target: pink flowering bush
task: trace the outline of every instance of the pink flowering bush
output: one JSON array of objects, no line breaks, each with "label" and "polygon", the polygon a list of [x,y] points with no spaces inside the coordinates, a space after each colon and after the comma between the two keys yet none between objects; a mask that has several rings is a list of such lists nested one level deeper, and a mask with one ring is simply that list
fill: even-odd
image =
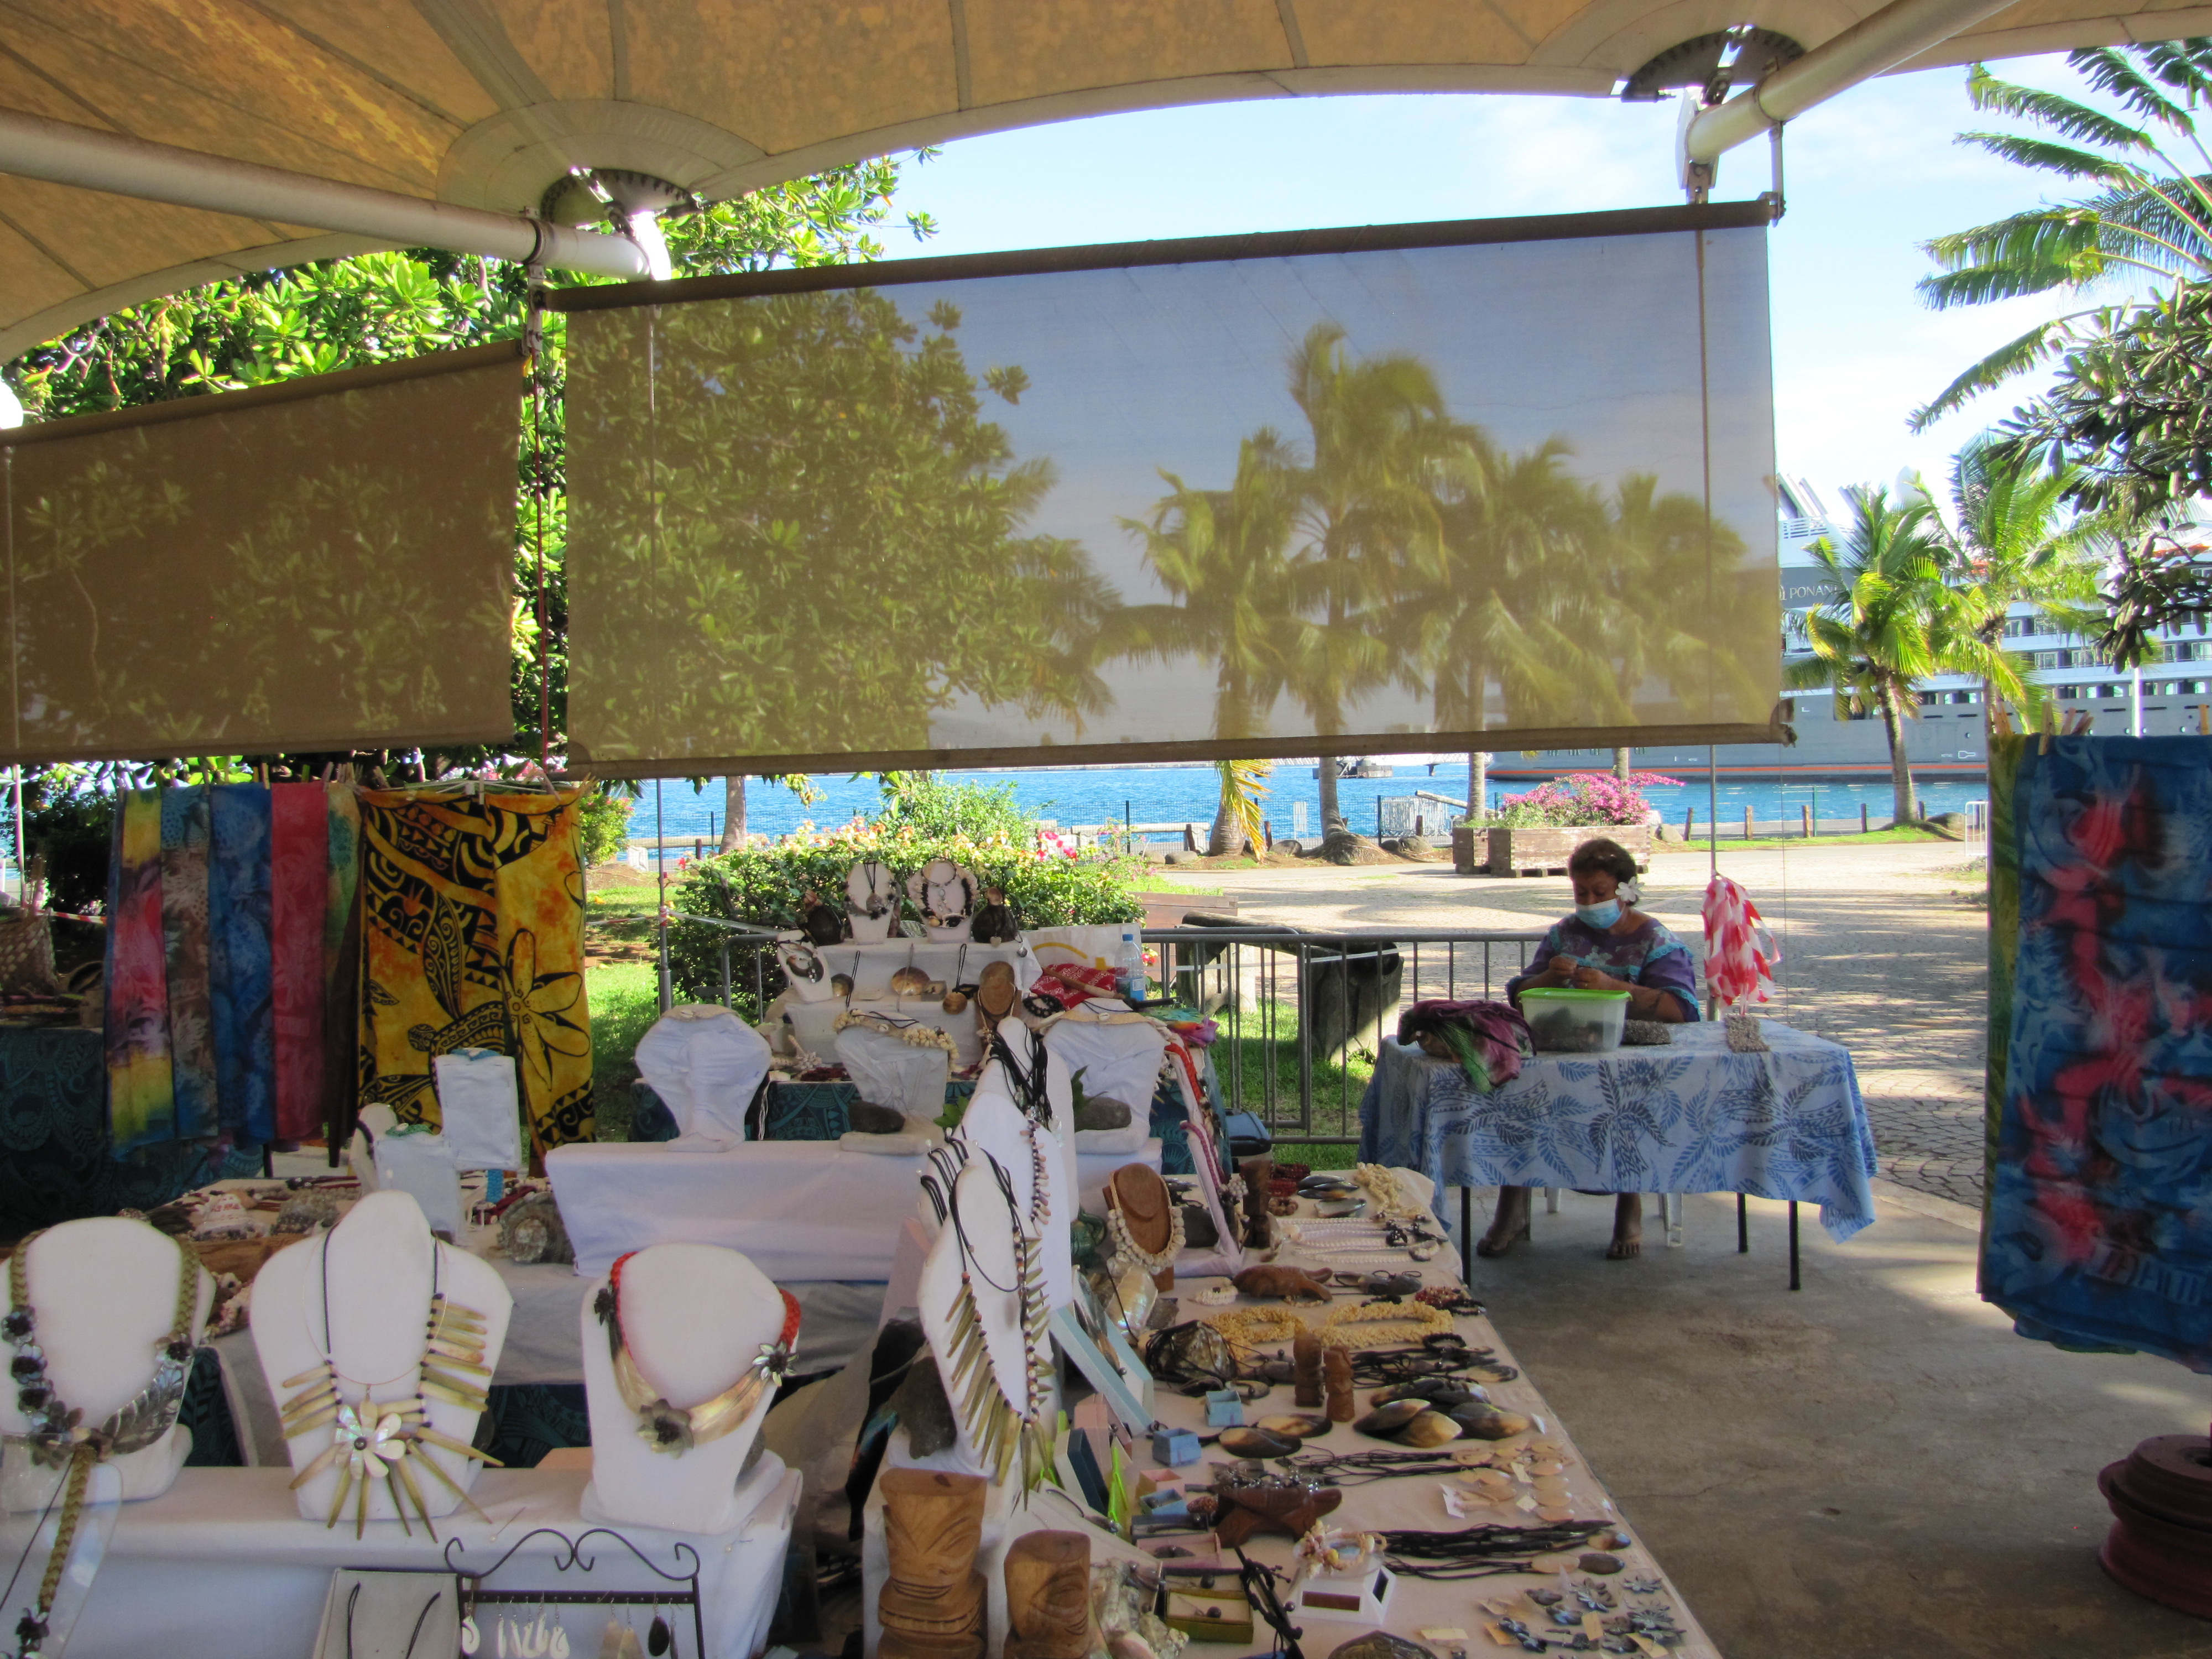
[{"label": "pink flowering bush", "polygon": [[1541,784],[1523,794],[1504,796],[1499,809],[1485,822],[1506,827],[1574,826],[1597,824],[1639,825],[1648,822],[1652,810],[1643,792],[1650,787],[1679,787],[1679,781],[1655,774],[1632,774],[1625,781],[1608,774],[1576,774],[1559,781]]}]

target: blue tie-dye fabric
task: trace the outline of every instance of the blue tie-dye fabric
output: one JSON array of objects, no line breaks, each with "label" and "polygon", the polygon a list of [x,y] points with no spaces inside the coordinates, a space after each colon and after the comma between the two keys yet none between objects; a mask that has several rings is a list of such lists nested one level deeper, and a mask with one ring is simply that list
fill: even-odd
[{"label": "blue tie-dye fabric", "polygon": [[270,869],[271,825],[270,792],[258,783],[212,786],[210,884],[212,1020],[221,1130],[243,1140],[266,1141],[275,1136],[275,1033],[272,1006]]}]

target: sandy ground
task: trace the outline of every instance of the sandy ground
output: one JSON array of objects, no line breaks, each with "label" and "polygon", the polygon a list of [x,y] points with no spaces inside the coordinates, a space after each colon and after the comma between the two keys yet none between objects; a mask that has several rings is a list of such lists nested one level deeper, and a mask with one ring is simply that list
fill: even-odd
[{"label": "sandy ground", "polygon": [[[1979,1203],[1982,1074],[1985,1054],[1986,919],[1977,847],[1948,843],[1819,846],[1720,853],[1720,869],[1748,890],[1783,948],[1772,1016],[1841,1043],[1851,1051],[1887,1175],[1902,1184],[1969,1203]],[[1442,864],[1376,868],[1303,867],[1205,873],[1203,882],[1237,898],[1240,916],[1315,927],[1540,931],[1573,907],[1567,878],[1464,877]],[[1694,955],[1702,955],[1700,907],[1711,870],[1703,849],[1659,853],[1644,883],[1644,908],[1673,929]],[[1442,994],[1442,964],[1425,948],[1421,968],[1425,993]],[[1508,951],[1495,955],[1500,968],[1516,959]],[[1462,978],[1460,994],[1480,994]]]}]

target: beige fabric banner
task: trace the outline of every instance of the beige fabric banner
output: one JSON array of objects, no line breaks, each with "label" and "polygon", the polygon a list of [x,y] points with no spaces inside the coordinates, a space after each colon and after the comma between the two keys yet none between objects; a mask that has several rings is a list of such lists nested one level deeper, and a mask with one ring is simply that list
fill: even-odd
[{"label": "beige fabric banner", "polygon": [[1443,246],[1444,226],[1302,234],[1285,253],[1082,265],[1084,249],[865,270],[793,272],[656,286],[647,305],[604,288],[573,295],[568,394],[573,763],[609,771],[741,759],[783,767],[1519,747],[1769,738],[1780,653],[1765,229],[1738,207],[1482,226]]},{"label": "beige fabric banner", "polygon": [[511,344],[0,434],[4,483],[9,718],[0,725],[0,761],[118,758],[497,741],[512,736],[513,539],[523,374]]}]

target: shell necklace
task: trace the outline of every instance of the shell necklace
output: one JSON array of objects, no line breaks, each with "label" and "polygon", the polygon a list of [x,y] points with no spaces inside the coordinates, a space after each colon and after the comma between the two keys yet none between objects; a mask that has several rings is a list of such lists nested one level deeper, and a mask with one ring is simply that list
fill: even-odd
[{"label": "shell necklace", "polygon": [[27,1285],[27,1255],[35,1231],[19,1243],[9,1263],[9,1310],[0,1321],[0,1333],[16,1351],[9,1369],[30,1432],[5,1437],[9,1448],[26,1448],[35,1465],[66,1470],[59,1489],[60,1515],[35,1599],[16,1626],[19,1659],[37,1659],[47,1636],[52,1607],[76,1540],[92,1470],[100,1462],[143,1449],[157,1443],[176,1422],[192,1358],[191,1326],[198,1308],[200,1267],[198,1258],[180,1243],[178,1291],[171,1329],[155,1343],[153,1376],[143,1388],[97,1426],[85,1425],[81,1410],[69,1407],[49,1383]]},{"label": "shell necklace", "polygon": [[594,1305],[595,1314],[607,1331],[617,1391],[624,1404],[637,1414],[636,1434],[654,1451],[679,1456],[690,1449],[727,1437],[750,1419],[763,1392],[780,1387],[788,1371],[800,1321],[800,1307],[788,1291],[777,1287],[785,1311],[779,1337],[761,1347],[737,1381],[711,1399],[687,1408],[674,1407],[646,1381],[632,1357],[623,1329],[620,1304],[622,1274],[634,1251],[617,1258]]},{"label": "shell necklace", "polygon": [[[446,1247],[433,1238],[431,1286],[422,1355],[416,1363],[393,1377],[371,1383],[343,1375],[334,1364],[328,1267],[331,1234],[319,1242],[322,1322],[319,1364],[282,1382],[279,1389],[296,1390],[280,1407],[280,1431],[287,1440],[328,1425],[331,1440],[289,1483],[295,1492],[334,1465],[339,1474],[325,1528],[335,1527],[349,1496],[354,1498],[357,1540],[364,1535],[372,1482],[387,1480],[395,1512],[408,1535],[410,1504],[435,1541],[434,1525],[413,1472],[418,1467],[444,1485],[482,1519],[484,1514],[428,1449],[434,1447],[470,1461],[503,1466],[489,1454],[429,1426],[429,1401],[434,1398],[480,1414],[486,1407],[490,1369],[483,1363],[487,1345],[485,1316],[445,1297],[441,1288]],[[371,1398],[374,1389],[403,1380],[411,1372],[416,1380],[412,1397],[379,1402]],[[347,1401],[343,1383],[360,1391],[357,1400]]]}]

